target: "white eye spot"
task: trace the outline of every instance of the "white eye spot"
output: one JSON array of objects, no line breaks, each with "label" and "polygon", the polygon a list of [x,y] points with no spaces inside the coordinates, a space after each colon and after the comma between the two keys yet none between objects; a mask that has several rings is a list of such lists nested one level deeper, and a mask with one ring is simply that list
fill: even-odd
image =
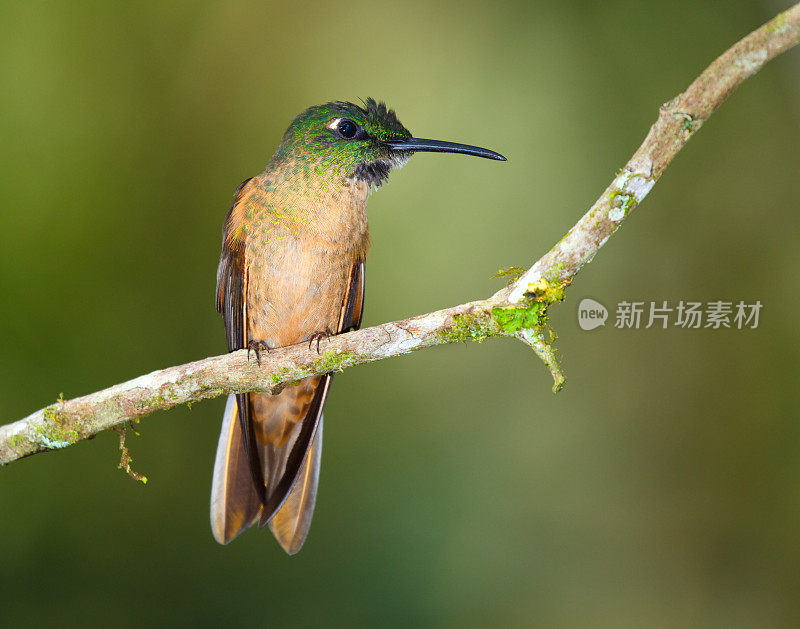
[{"label": "white eye spot", "polygon": [[336,118],[333,120],[327,125],[329,129],[333,130],[337,130],[338,125],[342,119],[340,118]]}]

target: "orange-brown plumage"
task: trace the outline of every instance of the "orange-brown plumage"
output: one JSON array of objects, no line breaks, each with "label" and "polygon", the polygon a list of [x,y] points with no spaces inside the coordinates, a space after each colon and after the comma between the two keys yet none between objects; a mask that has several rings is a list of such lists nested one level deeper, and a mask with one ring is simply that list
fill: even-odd
[{"label": "orange-brown plumage", "polygon": [[[264,172],[244,182],[238,189],[223,228],[222,252],[217,277],[217,310],[223,314],[229,350],[254,348],[258,359],[260,350],[310,341],[360,327],[364,299],[364,266],[369,244],[366,205],[370,191],[384,183],[391,169],[402,165],[414,151],[445,151],[503,158],[486,149],[413,138],[386,106],[369,99],[364,107],[338,102],[312,107],[295,118]],[[314,509],[322,443],[322,410],[331,385],[331,373],[302,380],[275,395],[252,393],[229,396],[217,451],[211,500],[211,525],[216,540],[225,544],[254,523],[267,524],[287,553],[294,554],[304,542]]]}]

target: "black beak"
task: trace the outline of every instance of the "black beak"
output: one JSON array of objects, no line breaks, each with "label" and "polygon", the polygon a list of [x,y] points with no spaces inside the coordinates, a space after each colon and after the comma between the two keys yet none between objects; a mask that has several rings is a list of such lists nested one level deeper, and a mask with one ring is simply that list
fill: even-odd
[{"label": "black beak", "polygon": [[506,161],[504,156],[496,152],[484,148],[468,145],[450,142],[418,138],[410,138],[406,140],[394,141],[390,141],[386,143],[392,151],[431,152],[459,153],[497,160]]}]

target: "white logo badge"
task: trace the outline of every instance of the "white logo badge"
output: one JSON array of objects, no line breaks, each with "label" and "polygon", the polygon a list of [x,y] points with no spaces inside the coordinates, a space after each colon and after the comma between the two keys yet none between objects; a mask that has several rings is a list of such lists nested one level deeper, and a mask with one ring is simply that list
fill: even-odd
[{"label": "white logo badge", "polygon": [[601,303],[589,298],[583,298],[578,307],[578,323],[581,329],[588,331],[592,330],[600,326],[604,326],[608,316],[608,310]]}]

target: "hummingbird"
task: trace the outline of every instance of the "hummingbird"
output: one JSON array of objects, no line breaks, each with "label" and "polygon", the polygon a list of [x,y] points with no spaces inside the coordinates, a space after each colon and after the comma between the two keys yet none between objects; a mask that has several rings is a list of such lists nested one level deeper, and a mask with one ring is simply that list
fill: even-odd
[{"label": "hummingbird", "polygon": [[[261,363],[261,352],[304,342],[320,351],[320,340],[360,328],[365,295],[365,262],[369,246],[366,206],[369,194],[386,182],[391,171],[404,165],[417,152],[458,153],[505,161],[501,154],[475,146],[413,137],[386,105],[369,98],[361,106],[347,102],[332,102],[310,107],[294,118],[263,173],[241,182],[223,224],[222,250],[217,274],[216,307],[223,317],[229,351],[247,349]],[[280,545],[290,556],[299,551],[306,538],[313,515],[318,485],[323,432],[323,408],[331,387],[332,373],[304,379],[274,395],[263,393],[234,394],[228,397],[217,449],[212,484],[210,517],[213,534],[218,542],[225,545],[253,524],[268,525]]]}]

